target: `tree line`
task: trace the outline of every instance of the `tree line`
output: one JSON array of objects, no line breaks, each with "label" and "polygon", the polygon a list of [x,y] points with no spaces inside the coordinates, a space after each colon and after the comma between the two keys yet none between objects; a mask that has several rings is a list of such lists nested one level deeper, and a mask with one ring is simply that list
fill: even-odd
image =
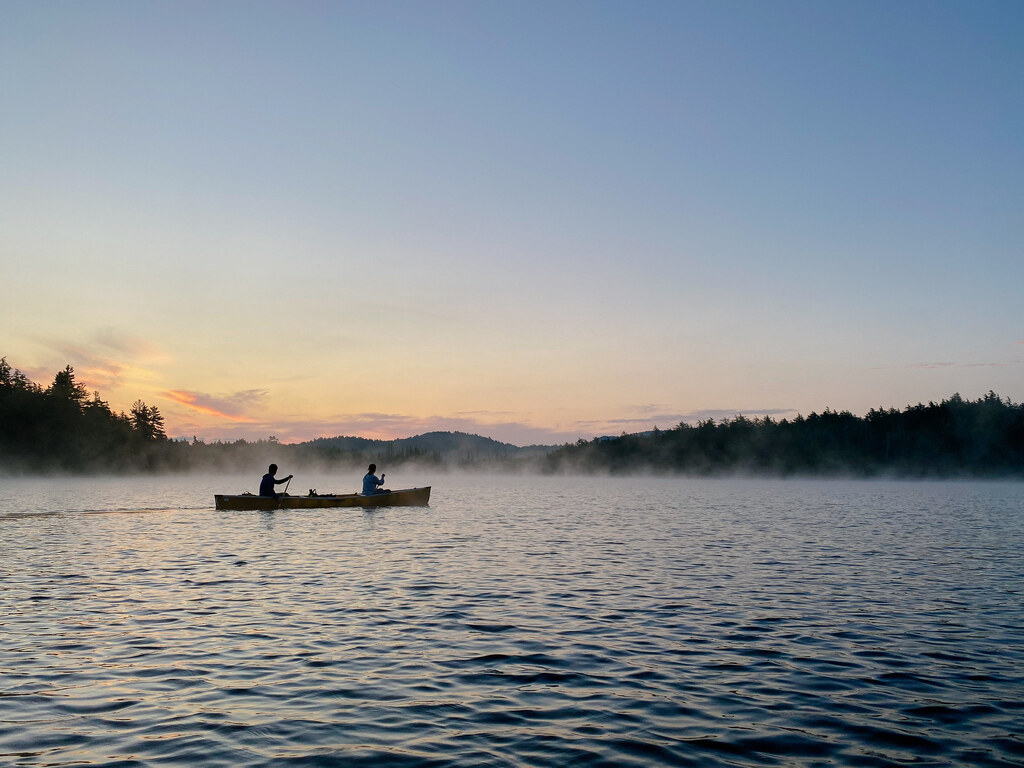
[{"label": "tree line", "polygon": [[323,438],[299,444],[281,444],[273,437],[256,441],[211,442],[168,439],[160,410],[137,399],[128,413],[113,411],[97,392],[89,393],[69,365],[57,373],[49,386],[41,387],[0,357],[0,460],[8,472],[141,472],[202,470],[218,472],[261,472],[268,463],[345,469],[383,460],[391,467],[414,462],[441,470],[452,468],[520,471],[633,473],[646,471],[708,475],[742,473],[776,476],[794,475],[1024,477],[1024,407],[992,392],[972,402],[957,394],[941,402],[896,409],[872,409],[864,418],[832,410],[789,419],[735,417],[717,422],[710,419],[647,433],[595,438],[548,449],[538,446],[523,450],[474,435],[435,433],[390,442],[360,438]]},{"label": "tree line", "polygon": [[929,477],[952,476],[975,477],[1024,477],[1024,405],[1015,404],[992,392],[972,402],[957,394],[939,403],[919,404],[902,409],[873,409],[864,417],[832,410],[776,421],[769,417],[751,419],[741,415],[722,421],[704,420],[693,426],[684,422],[671,429],[567,444],[547,455],[544,463],[547,472],[574,471],[625,473],[648,471],[708,475],[740,473],[774,476],[872,476]]},{"label": "tree line", "polygon": [[137,400],[128,413],[113,411],[97,392],[90,393],[76,379],[73,368],[69,366],[58,372],[49,387],[43,387],[30,380],[20,371],[11,367],[5,358],[0,358],[0,455],[8,470],[38,470],[99,471],[110,468],[143,470],[153,468],[161,461],[161,445],[167,441],[163,418],[158,408]]},{"label": "tree line", "polygon": [[357,468],[385,457],[391,466],[414,462],[443,468],[448,461],[443,452],[425,444],[352,438],[339,438],[295,444],[281,444],[272,436],[262,440],[215,441],[168,439],[160,409],[137,399],[128,413],[114,411],[99,395],[78,382],[71,365],[58,372],[49,386],[40,386],[9,364],[6,358],[0,358],[0,461],[7,472],[44,473],[113,473],[198,471],[263,473],[271,461],[283,465]]}]

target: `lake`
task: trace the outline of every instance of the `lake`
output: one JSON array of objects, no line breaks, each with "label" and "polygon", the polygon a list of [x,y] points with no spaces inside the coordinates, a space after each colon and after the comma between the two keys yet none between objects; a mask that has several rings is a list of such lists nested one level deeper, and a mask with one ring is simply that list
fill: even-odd
[{"label": "lake", "polygon": [[[248,478],[175,477],[122,479],[4,480],[0,488],[0,764],[7,766],[615,766],[1022,766],[1024,757],[1024,483],[797,481],[388,475],[389,487],[434,486],[429,508],[214,512],[213,493],[255,490],[260,472]],[[360,481],[312,477],[289,489],[352,492]]]}]

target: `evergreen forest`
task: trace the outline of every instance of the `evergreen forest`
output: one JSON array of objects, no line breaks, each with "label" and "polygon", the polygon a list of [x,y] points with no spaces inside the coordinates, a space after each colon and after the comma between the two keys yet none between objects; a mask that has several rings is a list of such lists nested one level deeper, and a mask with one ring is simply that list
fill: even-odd
[{"label": "evergreen forest", "polygon": [[353,437],[321,438],[304,443],[280,444],[272,437],[256,441],[207,442],[168,438],[160,410],[137,399],[128,413],[114,412],[97,391],[90,394],[77,380],[71,365],[56,373],[50,386],[39,386],[2,358],[0,362],[0,458],[7,473],[117,473],[201,471],[224,472],[262,472],[267,463],[334,468],[358,467],[370,461],[386,462],[389,467],[413,462],[441,469],[629,474],[643,472],[704,475],[750,474],[763,476],[1024,477],[1024,407],[991,392],[973,402],[956,394],[945,400],[898,409],[873,409],[863,417],[830,409],[790,419],[736,417],[721,421],[705,420],[693,425],[683,422],[670,429],[585,440],[558,446],[517,447],[472,434],[438,432],[390,441]]},{"label": "evergreen forest", "polygon": [[832,410],[776,421],[769,417],[750,419],[741,415],[718,422],[708,419],[693,426],[683,422],[671,429],[583,441],[564,446],[546,457],[546,471],[555,472],[568,470],[619,473],[646,471],[716,475],[737,473],[767,476],[1024,477],[1024,406],[1010,402],[991,392],[974,402],[955,394],[946,400],[896,409],[873,409],[864,417]]},{"label": "evergreen forest", "polygon": [[163,418],[158,409],[137,400],[128,414],[113,412],[97,391],[91,394],[76,380],[73,368],[69,366],[58,372],[49,386],[44,388],[31,381],[20,371],[11,367],[5,358],[0,358],[0,458],[6,471],[141,471],[154,469],[162,465],[166,457],[166,437]]}]

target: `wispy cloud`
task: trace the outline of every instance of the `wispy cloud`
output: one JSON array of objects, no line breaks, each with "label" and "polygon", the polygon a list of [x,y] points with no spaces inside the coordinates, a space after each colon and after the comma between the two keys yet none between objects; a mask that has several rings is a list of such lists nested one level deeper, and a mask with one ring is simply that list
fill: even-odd
[{"label": "wispy cloud", "polygon": [[254,389],[237,392],[226,396],[218,396],[187,390],[165,390],[158,393],[163,397],[203,414],[220,418],[233,422],[254,423],[258,421],[247,413],[252,407],[260,405],[267,395],[267,390]]},{"label": "wispy cloud", "polygon": [[157,343],[149,339],[133,335],[112,327],[97,329],[93,337],[96,344],[123,355],[150,359],[167,357],[165,353]]},{"label": "wispy cloud", "polygon": [[648,430],[656,426],[673,427],[688,416],[667,404],[647,403],[623,407],[622,410],[630,415],[606,419],[575,420],[574,425],[581,432],[593,434],[605,434]]},{"label": "wispy cloud", "polygon": [[1015,365],[1019,365],[1024,361],[1018,360],[1013,360],[1000,363],[966,363],[959,366],[965,368],[1001,368],[1010,367]]},{"label": "wispy cloud", "polygon": [[151,378],[152,373],[147,364],[166,359],[166,355],[156,343],[148,339],[130,334],[111,327],[96,330],[78,341],[57,340],[50,338],[36,338],[36,342],[51,352],[53,371],[40,366],[24,372],[36,381],[50,380],[55,373],[65,365],[71,365],[75,370],[78,381],[90,389],[106,390],[120,386],[125,379]]},{"label": "wispy cloud", "polygon": [[941,362],[932,361],[930,362],[917,362],[896,366],[877,366],[872,368],[872,370],[928,369],[930,370],[939,369],[962,368],[1003,368],[1024,364],[1024,360],[1015,359],[998,362],[976,362],[968,363],[947,361]]},{"label": "wispy cloud", "polygon": [[797,410],[789,408],[755,408],[709,409],[681,411],[655,410],[646,406],[642,406],[637,409],[647,411],[646,415],[637,417],[582,421],[575,422],[583,432],[610,434],[625,432],[647,431],[655,427],[670,428],[682,423],[692,424],[709,419],[718,421],[742,415],[749,418],[772,416],[777,417],[796,416]]}]

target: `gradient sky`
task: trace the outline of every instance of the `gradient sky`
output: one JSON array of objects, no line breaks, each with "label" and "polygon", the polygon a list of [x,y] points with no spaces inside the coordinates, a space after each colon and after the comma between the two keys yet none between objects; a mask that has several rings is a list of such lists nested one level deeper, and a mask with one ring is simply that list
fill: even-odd
[{"label": "gradient sky", "polygon": [[517,444],[561,442],[739,413],[780,417],[832,408],[856,412],[990,391],[1024,401],[1024,2],[977,1],[465,2],[44,2],[0,0],[0,252],[3,280],[0,356],[44,385],[67,363],[118,411],[140,398],[162,410],[171,436],[301,439],[342,434],[397,438],[435,429],[474,432]]}]

